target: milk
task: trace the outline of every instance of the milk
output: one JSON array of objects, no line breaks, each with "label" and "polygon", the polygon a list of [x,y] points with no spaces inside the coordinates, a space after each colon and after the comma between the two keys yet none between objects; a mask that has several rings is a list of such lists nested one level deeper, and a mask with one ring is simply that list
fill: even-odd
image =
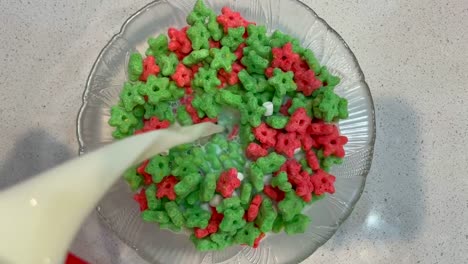
[{"label": "milk", "polygon": [[210,123],[205,123],[187,127],[173,127],[148,133],[122,140],[76,159],[70,161],[49,171],[43,173],[27,181],[14,186],[0,193],[0,263],[37,264],[62,263],[68,247],[79,228],[81,223],[105,193],[127,168],[159,153],[166,151],[176,145],[192,142],[202,137],[221,132],[223,128]]}]

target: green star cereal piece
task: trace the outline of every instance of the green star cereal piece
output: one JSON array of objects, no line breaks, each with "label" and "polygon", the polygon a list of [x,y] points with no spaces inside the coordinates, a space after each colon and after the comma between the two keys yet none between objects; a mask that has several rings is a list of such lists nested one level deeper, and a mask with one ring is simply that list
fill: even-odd
[{"label": "green star cereal piece", "polygon": [[219,213],[222,213],[229,209],[236,209],[240,208],[241,202],[239,197],[234,196],[232,197],[221,200],[223,201],[216,207],[216,211]]},{"label": "green star cereal piece", "polygon": [[246,222],[244,218],[243,219],[244,213],[244,209],[241,207],[234,209],[226,209],[223,214],[224,214],[224,217],[219,226],[219,230],[226,232],[232,232],[237,230],[245,226]]},{"label": "green star cereal piece", "polygon": [[161,200],[156,197],[156,191],[157,189],[155,184],[151,184],[150,186],[146,188],[145,193],[145,194],[147,201],[148,209],[151,210],[158,210],[162,208],[162,204]]},{"label": "green star cereal piece", "polygon": [[277,115],[273,115],[266,118],[266,123],[271,127],[277,129],[283,129],[289,121],[289,118],[285,116]]},{"label": "green star cereal piece", "polygon": [[328,70],[326,66],[323,66],[320,71],[320,74],[318,75],[318,79],[323,83],[324,86],[335,88],[334,87],[339,84],[340,80],[341,79],[337,76],[332,75]]},{"label": "green star cereal piece", "polygon": [[238,73],[238,77],[245,90],[255,93],[257,88],[257,82],[255,78],[250,75],[247,71],[248,70],[243,69]]},{"label": "green star cereal piece", "polygon": [[185,89],[184,88],[180,88],[175,82],[171,81],[169,84],[168,91],[169,89],[170,96],[169,100],[177,100],[183,97],[184,97],[185,93]]},{"label": "green star cereal piece", "polygon": [[266,156],[258,158],[256,162],[255,163],[260,169],[265,174],[269,174],[278,171],[281,167],[286,161],[286,158],[282,155],[279,154],[275,152],[271,152]]},{"label": "green star cereal piece", "polygon": [[336,118],[340,118],[340,113],[339,106],[343,107],[343,104],[347,104],[347,102],[342,102],[346,99],[340,97],[334,93],[331,87],[325,87],[318,89],[320,90],[316,97],[312,100],[312,105],[314,117],[321,119],[327,122],[332,122]]},{"label": "green star cereal piece", "polygon": [[184,175],[181,181],[177,183],[174,187],[174,190],[177,196],[182,197],[184,197],[190,193],[198,189],[199,184],[201,181],[201,175],[198,173],[191,173],[187,175]]},{"label": "green star cereal piece", "polygon": [[161,72],[162,75],[166,76],[170,76],[174,73],[179,62],[178,58],[176,54],[171,52],[169,55],[161,55],[159,60],[159,64]]},{"label": "green star cereal piece", "polygon": [[271,231],[275,220],[277,216],[277,213],[273,207],[272,202],[269,198],[264,198],[260,207],[257,218],[255,219],[255,223],[259,228],[261,232],[265,233]]},{"label": "green star cereal piece", "polygon": [[244,53],[244,57],[241,60],[242,64],[246,67],[247,71],[252,74],[255,73],[260,74],[264,74],[265,71],[269,64],[268,60],[262,57],[256,52],[252,50],[251,49],[248,53]]},{"label": "green star cereal piece", "polygon": [[219,247],[217,243],[213,241],[208,237],[209,238],[205,238],[199,239],[197,238],[193,235],[191,235],[190,238],[193,243],[198,251],[211,251],[218,250]]},{"label": "green star cereal piece", "polygon": [[152,175],[153,182],[158,183],[162,181],[162,180],[165,176],[169,176],[171,171],[169,163],[170,161],[168,156],[164,156],[159,154],[150,159],[150,161],[147,166],[145,170],[148,173]]},{"label": "green star cereal piece", "polygon": [[128,64],[128,77],[130,81],[138,81],[138,80],[140,76],[143,72],[143,59],[140,53],[132,53],[130,56]]},{"label": "green star cereal piece", "polygon": [[168,90],[169,84],[169,79],[165,77],[157,77],[153,75],[150,75],[147,80],[145,85],[140,87],[140,94],[147,96],[149,104],[157,105],[161,101],[167,101],[171,96],[169,89]]},{"label": "green star cereal piece", "polygon": [[245,125],[241,125],[239,131],[239,136],[241,140],[241,142],[243,146],[247,146],[249,143],[254,141],[255,139],[255,137],[253,133],[252,132],[252,128],[247,124],[243,124]]},{"label": "green star cereal piece", "polygon": [[213,13],[213,11],[206,6],[203,0],[197,0],[192,11],[188,15],[186,20],[189,25],[193,25],[197,23],[202,23],[203,25],[206,21],[207,17]]},{"label": "green star cereal piece", "polygon": [[250,245],[248,246],[253,246],[256,238],[261,234],[260,230],[253,225],[255,224],[251,222],[247,224],[242,228],[242,229],[237,232],[234,238],[235,243]]},{"label": "green star cereal piece", "polygon": [[174,225],[178,227],[182,227],[184,225],[185,221],[183,214],[176,202],[172,201],[171,201],[164,204],[165,209],[171,221]]},{"label": "green star cereal piece", "polygon": [[253,45],[251,44],[258,43],[264,45],[268,45],[269,43],[269,38],[266,33],[267,31],[266,26],[262,25],[258,26],[251,24],[250,23],[247,27],[248,36],[246,40],[246,44],[249,45]]},{"label": "green star cereal piece", "polygon": [[319,75],[321,71],[321,67],[319,62],[312,51],[309,49],[305,49],[303,53],[303,58],[307,63],[312,70],[314,71],[315,75]]},{"label": "green star cereal piece", "polygon": [[297,214],[291,220],[286,222],[285,225],[285,232],[289,235],[301,233],[305,232],[310,222],[311,221],[309,217],[303,214]]},{"label": "green star cereal piece", "polygon": [[165,211],[160,211],[146,210],[142,212],[141,216],[144,221],[148,222],[152,222],[162,224],[166,224],[170,222],[170,219],[168,215]]},{"label": "green star cereal piece", "polygon": [[145,84],[141,83],[138,83],[134,85],[128,82],[126,82],[120,95],[120,98],[126,111],[132,111],[136,106],[145,104],[145,101],[144,97],[139,94],[139,87]]},{"label": "green star cereal piece", "polygon": [[224,35],[224,31],[221,25],[217,22],[217,18],[216,14],[212,13],[209,16],[208,22],[207,24],[207,28],[211,36],[211,37],[214,41],[218,41],[222,39]]},{"label": "green star cereal piece", "polygon": [[243,182],[241,187],[240,196],[240,201],[243,206],[247,206],[250,204],[252,193],[253,185],[247,182]]},{"label": "green star cereal piece", "polygon": [[221,40],[221,45],[224,46],[228,47],[232,50],[230,51],[235,51],[244,40],[243,36],[245,32],[245,28],[243,27],[239,27],[235,28],[229,28],[227,34]]},{"label": "green star cereal piece", "polygon": [[263,191],[264,187],[264,177],[265,175],[261,168],[256,164],[254,162],[250,167],[250,181],[255,189],[259,192]]},{"label": "green star cereal piece", "polygon": [[273,187],[278,187],[281,191],[286,192],[287,192],[291,191],[292,187],[291,183],[289,183],[287,175],[285,172],[280,172],[279,174],[272,178],[271,185]]},{"label": "green star cereal piece", "polygon": [[205,176],[201,185],[200,196],[200,200],[203,202],[209,202],[213,197],[214,196],[218,177],[216,173],[207,173]]},{"label": "green star cereal piece", "polygon": [[193,208],[189,208],[185,210],[184,216],[186,220],[186,226],[190,228],[202,228],[202,229],[207,227],[211,214],[207,211],[204,210],[199,207],[195,207]]},{"label": "green star cereal piece", "polygon": [[301,55],[307,49],[302,48],[298,39],[296,39],[290,36],[285,34],[278,30],[277,30],[271,35],[270,40],[270,46],[273,47],[283,47],[286,43],[291,42],[292,46],[294,52],[299,54]]},{"label": "green star cereal piece", "polygon": [[216,103],[214,97],[208,93],[204,93],[204,94],[195,96],[192,102],[192,104],[197,110],[199,109],[205,113],[209,118],[215,118],[220,114],[221,110],[221,109],[220,105]]},{"label": "green star cereal piece", "polygon": [[240,108],[241,118],[241,124],[245,124],[249,123],[252,127],[256,127],[260,125],[261,124],[261,120],[266,110],[263,106],[259,106],[257,98],[252,94],[251,93],[247,93],[245,97],[246,102],[243,108]]},{"label": "green star cereal piece", "polygon": [[183,126],[188,126],[193,124],[191,117],[184,106],[179,106],[177,109],[177,111],[176,116],[179,123]]},{"label": "green star cereal piece", "polygon": [[323,154],[323,150],[319,149],[321,150],[317,151],[317,156],[320,161],[320,167],[324,170],[328,172],[330,171],[331,167],[335,165],[339,165],[343,163],[343,159],[341,158],[336,157],[332,155],[325,157]]},{"label": "green star cereal piece", "polygon": [[273,76],[268,80],[269,84],[274,87],[277,95],[280,96],[284,96],[286,93],[295,91],[297,87],[295,82],[294,81],[294,75],[292,71],[284,72],[279,68],[275,68],[273,72]]},{"label": "green star cereal piece", "polygon": [[139,105],[135,106],[135,107],[132,112],[134,116],[138,119],[143,119],[143,118],[145,114],[145,110],[144,105]]},{"label": "green star cereal piece", "polygon": [[292,220],[296,215],[300,214],[305,205],[305,202],[293,192],[287,192],[284,199],[278,203],[278,210],[281,215],[283,220],[287,222]]},{"label": "green star cereal piece", "polygon": [[211,240],[215,242],[218,246],[218,250],[221,250],[226,248],[232,245],[234,239],[232,235],[230,233],[222,232],[218,232],[210,235]]},{"label": "green star cereal piece", "polygon": [[167,120],[171,123],[175,122],[174,112],[173,114],[172,108],[168,102],[161,102],[156,105],[154,105],[147,103],[144,106],[145,112],[144,117],[145,119],[149,119],[152,117],[156,117],[160,120]]},{"label": "green star cereal piece", "polygon": [[142,186],[144,181],[143,180],[142,176],[138,175],[136,169],[137,169],[136,166],[132,166],[134,167],[131,167],[125,171],[123,177],[127,182],[130,186],[132,191],[136,191],[137,190]]},{"label": "green star cereal piece", "polygon": [[293,99],[292,98],[292,103],[289,109],[288,108],[288,112],[291,116],[298,108],[304,108],[309,116],[312,117],[313,117],[312,108],[313,108],[312,104],[312,100],[306,97],[301,93],[297,93]]},{"label": "green star cereal piece", "polygon": [[187,35],[188,37],[191,41],[193,50],[206,49],[210,48],[209,47],[209,41],[210,35],[206,27],[202,23],[198,22],[191,27],[187,30]]},{"label": "green star cereal piece", "polygon": [[151,55],[156,57],[158,61],[161,56],[161,55],[165,55],[169,52],[168,47],[168,39],[166,35],[161,34],[156,38],[149,38],[148,41],[149,48],[146,52],[146,55],[149,56]]},{"label": "green star cereal piece", "polygon": [[191,66],[201,62],[206,59],[209,55],[209,53],[208,49],[199,49],[201,50],[196,50],[192,51],[189,55],[184,58],[182,62],[186,65],[189,66]]},{"label": "green star cereal piece", "polygon": [[199,69],[192,82],[195,87],[201,88],[207,93],[212,94],[216,93],[218,89],[217,88],[221,83],[221,82],[217,77],[217,71],[213,69],[203,67]]},{"label": "green star cereal piece", "polygon": [[232,65],[235,61],[237,59],[236,55],[231,52],[228,47],[225,46],[220,49],[218,49],[214,48],[210,49],[211,57],[212,55],[213,59],[211,62],[211,68],[216,70],[223,69],[227,72],[231,72],[232,70]]},{"label": "green star cereal piece", "polygon": [[224,89],[222,89],[217,93],[216,100],[219,103],[223,105],[227,105],[236,108],[240,108],[243,104],[242,97],[239,95],[235,94],[228,90]]},{"label": "green star cereal piece", "polygon": [[275,233],[280,233],[284,226],[284,223],[282,219],[281,215],[277,215],[277,216],[273,224],[272,231]]},{"label": "green star cereal piece", "polygon": [[133,114],[128,112],[123,108],[119,106],[113,106],[111,109],[111,116],[108,122],[110,126],[115,127],[123,134],[126,134],[130,132],[132,128],[136,126],[138,123],[138,121]]}]

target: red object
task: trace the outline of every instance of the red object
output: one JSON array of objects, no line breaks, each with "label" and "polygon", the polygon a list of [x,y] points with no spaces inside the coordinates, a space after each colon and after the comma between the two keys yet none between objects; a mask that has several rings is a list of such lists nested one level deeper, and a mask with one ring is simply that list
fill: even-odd
[{"label": "red object", "polygon": [[195,64],[191,66],[191,69],[194,76],[198,71],[201,66],[202,68],[202,65],[200,64]]},{"label": "red object", "polygon": [[221,194],[224,198],[231,197],[233,192],[237,188],[241,185],[241,181],[237,178],[237,171],[235,168],[231,168],[226,171],[222,172],[218,180],[216,187],[216,191]]},{"label": "red object", "polygon": [[307,130],[307,133],[314,136],[320,136],[332,134],[335,130],[337,130],[335,126],[330,124],[326,124],[322,122],[315,122],[311,124],[310,125]]},{"label": "red object", "polygon": [[284,115],[285,116],[289,116],[289,115],[288,111],[292,104],[292,100],[290,99],[288,99],[280,108],[280,113]]},{"label": "red object", "polygon": [[245,68],[240,64],[236,62],[235,61],[232,65],[232,69],[231,72],[227,72],[223,69],[220,69],[218,73],[218,78],[225,81],[227,84],[232,85],[239,83],[238,73]]},{"label": "red object", "polygon": [[147,201],[146,197],[145,190],[146,189],[142,188],[139,193],[135,194],[134,197],[133,197],[136,202],[138,202],[138,203],[140,207],[140,211],[144,211],[144,210],[148,209]]},{"label": "red object", "polygon": [[192,47],[190,39],[188,38],[186,33],[189,27],[185,27],[180,30],[178,30],[174,28],[169,28],[168,31],[168,35],[170,39],[168,46],[169,50],[180,53],[181,55],[185,55],[189,54],[192,50]]},{"label": "red object", "polygon": [[302,134],[304,135],[300,135],[299,138],[301,142],[303,150],[306,151],[310,150],[312,148],[318,148],[318,144],[315,141],[311,135],[307,134]]},{"label": "red object", "polygon": [[287,124],[285,128],[286,131],[291,132],[295,132],[299,134],[304,134],[309,126],[312,120],[307,114],[305,109],[301,107],[301,108],[296,109],[296,110],[292,115]]},{"label": "red object", "polygon": [[271,199],[278,202],[283,200],[285,196],[285,193],[278,188],[277,187],[273,187],[270,185],[265,185],[264,188],[263,192]]},{"label": "red object", "polygon": [[203,229],[198,228],[194,228],[194,235],[198,238],[200,239],[217,232],[220,224],[224,217],[224,215],[217,212],[215,207],[211,207],[212,214],[210,218],[209,223],[207,227]]},{"label": "red object", "polygon": [[253,142],[252,142],[247,146],[246,151],[246,156],[251,160],[255,161],[259,158],[268,155],[268,151],[258,144]]},{"label": "red object", "polygon": [[273,75],[274,68],[272,67],[268,67],[267,69],[266,67],[265,74],[268,78],[271,78]]},{"label": "red object", "polygon": [[152,175],[146,172],[145,170],[149,162],[149,160],[145,160],[137,169],[137,173],[144,177],[144,184],[147,185],[151,184],[152,182]]},{"label": "red object", "polygon": [[217,17],[217,22],[221,24],[222,25],[225,32],[227,32],[229,28],[244,27],[251,23],[249,22],[242,17],[239,12],[235,12],[228,7],[223,7],[221,10],[222,14]]},{"label": "red object", "polygon": [[238,47],[234,52],[234,53],[236,56],[238,61],[240,61],[242,59],[243,55],[243,50],[245,46],[246,48],[246,44],[245,43],[241,43]]},{"label": "red object", "polygon": [[159,183],[157,183],[157,187],[156,196],[159,199],[166,197],[170,200],[172,201],[176,199],[176,194],[174,190],[174,187],[179,181],[176,177],[171,175],[171,176],[164,177],[162,181]]},{"label": "red object", "polygon": [[264,235],[266,234],[262,233],[255,239],[253,246],[253,248],[258,248],[259,245],[261,240],[266,236]]},{"label": "red object", "polygon": [[272,48],[273,59],[271,63],[271,66],[275,68],[279,68],[286,72],[291,71],[293,63],[299,60],[300,60],[300,56],[297,54],[293,52],[291,43],[287,43],[281,48]]},{"label": "red object", "polygon": [[314,189],[314,185],[312,184],[310,176],[305,170],[300,173],[301,181],[296,187],[296,194],[304,200],[304,201],[309,202],[312,198],[312,193]]},{"label": "red object", "polygon": [[172,80],[180,87],[189,87],[191,83],[191,81],[193,77],[192,70],[181,63],[179,63],[176,68],[176,70],[172,76],[171,77]]},{"label": "red object", "polygon": [[89,263],[79,258],[75,255],[72,253],[68,253],[68,254],[65,260],[65,264],[87,264]]},{"label": "red object", "polygon": [[336,157],[343,158],[345,155],[344,145],[348,142],[348,138],[345,136],[340,136],[338,131],[336,127],[335,126],[335,130],[332,134],[323,136],[319,136],[315,138],[316,141],[318,145],[323,147],[323,155],[326,157],[331,155],[335,155]]},{"label": "red object", "polygon": [[258,214],[260,206],[263,200],[261,195],[258,194],[254,196],[248,209],[247,208],[246,219],[249,223],[250,222],[254,221]]},{"label": "red object", "polygon": [[211,39],[210,38],[209,43],[210,48],[221,48],[221,46],[220,41],[215,41]]},{"label": "red object", "polygon": [[146,82],[148,77],[151,75],[156,75],[160,72],[160,68],[159,67],[156,63],[155,58],[152,56],[147,56],[143,61],[143,71],[139,79],[142,81]]},{"label": "red object", "polygon": [[306,151],[306,153],[305,157],[310,168],[315,171],[316,169],[317,171],[320,167],[320,164],[318,159],[315,153],[312,149],[310,149]]},{"label": "red object", "polygon": [[318,79],[315,77],[315,73],[311,70],[307,70],[307,71],[300,72],[296,74],[295,73],[294,79],[296,83],[297,87],[297,90],[302,92],[305,96],[309,96],[316,90],[322,86],[322,82]]},{"label": "red object", "polygon": [[147,132],[155,130],[164,129],[169,127],[170,126],[170,122],[167,120],[160,121],[157,117],[152,117],[148,120],[145,120],[144,123],[143,132]]},{"label": "red object", "polygon": [[326,192],[333,194],[335,191],[334,183],[336,178],[332,175],[320,169],[314,173],[310,178],[312,185],[313,183],[314,189],[314,194],[318,195],[322,195]]},{"label": "red object", "polygon": [[276,136],[278,132],[274,129],[269,127],[266,123],[261,123],[258,127],[254,128],[253,129],[253,133],[256,139],[261,142],[264,146],[265,147],[272,147],[276,145]]},{"label": "red object", "polygon": [[239,131],[239,127],[238,125],[234,125],[231,131],[228,136],[228,140],[232,140],[238,135]]},{"label": "red object", "polygon": [[279,133],[277,136],[277,142],[275,146],[275,149],[278,153],[286,155],[288,158],[292,158],[296,149],[300,148],[301,144],[295,133]]},{"label": "red object", "polygon": [[293,62],[291,68],[294,74],[296,75],[306,71],[310,70],[309,66],[308,65],[304,60],[300,59]]}]

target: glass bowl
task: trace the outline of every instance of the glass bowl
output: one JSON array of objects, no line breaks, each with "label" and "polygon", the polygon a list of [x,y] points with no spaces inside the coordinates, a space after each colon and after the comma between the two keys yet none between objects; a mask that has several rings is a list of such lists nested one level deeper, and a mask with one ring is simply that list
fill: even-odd
[{"label": "glass bowl", "polygon": [[[158,228],[153,224],[144,223],[140,217],[137,203],[133,201],[130,189],[122,179],[116,183],[99,204],[97,209],[102,219],[123,241],[136,250],[147,262],[164,264],[181,263],[298,263],[305,259],[332,236],[343,221],[348,217],[364,188],[366,177],[371,165],[375,135],[374,109],[370,92],[356,58],[341,37],[320,18],[305,4],[297,0],[206,0],[207,4],[219,12],[222,6],[229,6],[233,9],[242,13],[248,20],[266,25],[270,32],[278,29],[299,39],[304,47],[312,49],[315,53],[322,65],[326,65],[332,73],[339,76],[342,81],[336,88],[337,93],[349,100],[349,118],[339,123],[340,131],[350,139],[346,147],[347,155],[343,164],[332,169],[332,174],[336,175],[336,193],[319,201],[305,211],[313,219],[306,233],[292,236],[281,234],[268,235],[262,242],[258,249],[238,246],[219,252],[197,252],[185,234],[175,234]],[[144,7],[126,21],[121,30],[104,48],[97,59],[87,81],[77,125],[80,154],[86,153],[113,141],[111,135],[112,129],[107,123],[111,106],[117,103],[119,95],[126,77],[126,65],[130,52],[137,51],[144,53],[147,47],[146,41],[148,37],[163,33],[171,26],[180,28],[186,25],[185,17],[192,8],[195,0],[163,0],[153,2]]]}]

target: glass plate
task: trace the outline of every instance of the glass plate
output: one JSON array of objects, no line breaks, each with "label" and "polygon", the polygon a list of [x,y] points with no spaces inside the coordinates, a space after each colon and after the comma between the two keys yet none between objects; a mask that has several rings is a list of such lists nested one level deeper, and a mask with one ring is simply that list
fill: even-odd
[{"label": "glass plate", "polygon": [[[175,234],[168,231],[158,229],[156,225],[143,222],[140,217],[137,203],[133,202],[131,190],[123,180],[117,182],[100,203],[97,209],[102,219],[123,241],[136,250],[146,260],[151,263],[242,263],[297,263],[305,259],[332,236],[343,221],[348,217],[364,188],[366,177],[371,165],[375,135],[374,109],[371,95],[363,74],[353,54],[341,37],[320,18],[305,4],[296,0],[206,0],[207,4],[219,12],[222,6],[228,6],[239,12],[249,20],[266,26],[270,32],[278,29],[299,39],[303,46],[314,51],[322,65],[326,65],[332,73],[339,76],[342,81],[336,88],[337,93],[349,100],[349,118],[339,123],[340,131],[350,139],[345,148],[347,155],[343,164],[332,169],[332,174],[336,175],[336,193],[312,205],[306,212],[313,220],[306,233],[298,235],[274,234],[266,237],[258,249],[236,246],[220,252],[197,252],[185,234]],[[83,103],[78,116],[77,132],[81,155],[114,141],[111,136],[112,128],[107,124],[110,107],[116,104],[126,76],[126,64],[130,53],[136,51],[144,53],[147,47],[146,41],[148,37],[166,32],[169,26],[180,28],[186,25],[185,18],[195,2],[188,0],[164,0],[151,3],[144,7],[125,22],[120,33],[114,36],[101,52],[94,65],[89,76],[83,98]]]}]

